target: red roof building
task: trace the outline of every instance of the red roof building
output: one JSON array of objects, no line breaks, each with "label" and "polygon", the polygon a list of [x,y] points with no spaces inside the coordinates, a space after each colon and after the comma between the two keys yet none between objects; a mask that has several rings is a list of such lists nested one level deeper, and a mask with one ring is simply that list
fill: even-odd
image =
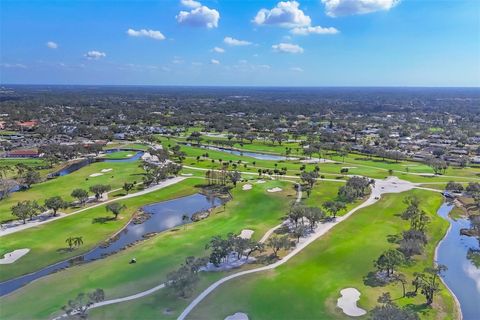
[{"label": "red roof building", "polygon": [[30,149],[28,150],[13,150],[6,153],[6,157],[9,158],[38,158],[39,156],[39,151],[36,149]]}]

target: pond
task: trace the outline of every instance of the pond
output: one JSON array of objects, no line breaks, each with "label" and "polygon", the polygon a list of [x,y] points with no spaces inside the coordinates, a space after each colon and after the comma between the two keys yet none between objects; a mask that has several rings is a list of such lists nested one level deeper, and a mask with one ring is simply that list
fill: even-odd
[{"label": "pond", "polygon": [[[296,160],[297,158],[288,157],[284,156],[270,154],[254,152],[242,151],[226,148],[221,147],[205,146],[201,146],[199,147],[215,151],[219,151],[229,153],[234,155],[241,156],[249,157],[261,160],[281,161],[290,160]],[[186,144],[190,146],[192,145],[190,144]]]},{"label": "pond", "polygon": [[451,226],[444,239],[442,240],[437,249],[437,263],[447,265],[448,269],[444,274],[443,279],[447,285],[457,298],[460,304],[464,320],[478,320],[480,317],[480,269],[476,268],[473,264],[467,257],[468,248],[478,248],[478,241],[473,237],[464,236],[460,234],[461,228],[470,228],[470,223],[468,219],[460,219],[454,220],[449,217],[449,212],[453,209],[453,204],[445,203],[440,208],[437,213],[446,220],[449,221]]},{"label": "pond", "polygon": [[[150,218],[142,223],[138,224],[131,222],[116,235],[112,239],[108,246],[99,246],[85,254],[68,260],[57,263],[30,274],[26,275],[0,283],[0,296],[10,293],[27,284],[37,279],[79,263],[85,263],[100,259],[119,251],[143,239],[150,234],[160,232],[191,222],[190,218],[195,213],[204,211],[222,204],[224,202],[220,198],[209,196],[198,193],[192,195],[145,206],[142,208],[145,213],[150,214]],[[183,219],[184,216],[189,216],[188,220]]]},{"label": "pond", "polygon": [[[71,164],[50,175],[53,177],[64,176],[76,171],[94,162],[131,162],[139,160],[143,156],[144,152],[142,151],[134,151],[137,153],[131,157],[123,159],[109,159],[101,158],[85,159]],[[130,151],[132,150],[120,149],[111,149],[104,152],[111,153],[121,151]]]}]

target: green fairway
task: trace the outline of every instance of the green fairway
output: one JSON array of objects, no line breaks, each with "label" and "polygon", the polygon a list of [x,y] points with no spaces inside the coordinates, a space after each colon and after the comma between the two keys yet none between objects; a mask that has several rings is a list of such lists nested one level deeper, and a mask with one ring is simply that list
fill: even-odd
[{"label": "green fairway", "polygon": [[455,314],[453,299],[443,285],[440,295],[436,296],[433,308],[423,308],[421,304],[425,301],[420,295],[415,298],[401,298],[401,286],[397,284],[384,287],[371,287],[364,284],[363,278],[373,270],[373,262],[385,249],[395,246],[387,241],[387,236],[398,234],[407,228],[407,223],[395,215],[405,207],[401,200],[408,195],[417,195],[422,201],[422,206],[430,215],[432,222],[429,227],[430,241],[423,256],[415,257],[416,263],[401,268],[401,272],[405,274],[410,282],[413,272],[422,271],[424,267],[432,266],[434,249],[448,227],[448,223],[434,214],[442,201],[440,196],[427,191],[414,190],[403,194],[388,195],[378,203],[356,213],[348,220],[343,222],[322,238],[316,241],[301,253],[286,264],[274,270],[244,277],[228,282],[209,295],[190,315],[189,319],[222,319],[228,315],[239,311],[247,313],[252,319],[295,319],[300,314],[309,319],[343,319],[347,318],[336,306],[336,300],[340,296],[339,291],[344,288],[351,287],[357,288],[361,293],[360,307],[370,310],[376,305],[376,300],[382,292],[390,291],[394,301],[401,305],[408,305],[420,313],[422,319],[453,319]]},{"label": "green fairway", "polygon": [[[69,201],[75,200],[70,195],[73,190],[77,188],[81,188],[87,190],[91,186],[97,184],[109,184],[114,189],[121,188],[125,182],[142,181],[143,169],[139,167],[140,161],[132,162],[99,162],[93,163],[83,168],[68,175],[45,181],[41,183],[32,185],[29,190],[12,193],[9,198],[5,199],[0,202],[0,222],[15,219],[11,214],[11,207],[20,201],[27,200],[37,200],[42,206],[44,200],[53,196],[60,196]],[[109,169],[113,170],[103,173],[100,171]],[[92,174],[103,174],[99,176],[91,177]],[[68,209],[67,212],[74,210]]]},{"label": "green fairway", "polygon": [[[180,228],[161,233],[157,236],[102,260],[79,266],[49,276],[34,282],[6,297],[1,298],[3,316],[14,319],[36,318],[45,318],[57,312],[66,301],[80,292],[85,292],[97,287],[104,288],[108,299],[136,293],[149,288],[164,281],[167,273],[177,268],[187,256],[192,255],[199,257],[207,254],[204,246],[213,235],[225,235],[229,232],[239,233],[243,229],[251,229],[255,231],[253,238],[258,239],[270,228],[279,224],[295,197],[292,183],[277,181],[272,181],[264,184],[255,184],[252,190],[243,191],[239,185],[233,192],[233,200],[227,203],[225,212],[222,206],[209,218],[188,226],[186,230]],[[45,287],[55,288],[55,295],[41,295]],[[285,191],[276,193],[269,193],[265,190],[276,186],[280,187]],[[139,261],[134,265],[127,264],[133,255]],[[172,299],[162,302],[168,304]],[[122,317],[120,313],[114,318]],[[39,240],[39,235],[33,236]]]},{"label": "green fairway", "polygon": [[134,151],[119,151],[117,152],[108,153],[103,157],[106,159],[126,159],[130,158],[136,154],[136,152]]},{"label": "green fairway", "polygon": [[[345,178],[340,174],[341,168],[348,168],[348,175],[357,175],[366,176],[372,178],[384,179],[390,175],[389,170],[393,170],[392,174],[404,180],[416,183],[445,182],[452,180],[448,175],[442,176],[433,176],[431,168],[423,164],[409,161],[405,161],[397,163],[390,161],[383,161],[378,158],[369,159],[351,154],[345,158],[345,163],[341,157],[332,156],[332,159],[336,161],[316,164],[305,164],[298,160],[279,161],[265,160],[261,160],[245,156],[235,155],[225,152],[207,149],[191,146],[181,145],[181,150],[186,153],[187,157],[183,162],[184,165],[207,169],[222,169],[221,161],[230,163],[230,170],[235,163],[237,170],[256,174],[259,169],[276,169],[287,168],[287,175],[299,176],[301,172],[300,169],[303,165],[307,171],[311,171],[318,165],[320,169],[320,175],[324,175],[327,178]],[[479,168],[468,168],[458,169],[452,168],[446,173],[460,176],[455,180],[468,181],[480,180],[476,174],[480,172]],[[165,141],[164,139],[163,144],[166,147],[175,145],[175,140]],[[411,169],[407,172],[406,168],[415,168],[415,170]],[[208,153],[208,158],[202,156]]]},{"label": "green fairway", "polygon": [[[7,252],[22,248],[31,248],[30,252],[15,264],[2,265],[0,269],[0,282],[18,276],[35,271],[56,262],[62,261],[88,251],[98,244],[111,236],[127,223],[134,212],[144,205],[191,194],[197,190],[193,186],[199,183],[199,179],[188,179],[179,183],[157,191],[140,196],[120,201],[120,203],[125,204],[127,208],[117,220],[109,220],[104,223],[93,223],[93,218],[104,217],[110,217],[111,213],[106,212],[104,205],[61,219],[0,238],[0,248]],[[70,236],[83,236],[84,243],[79,249],[72,251],[58,251],[66,247],[65,240]]]}]

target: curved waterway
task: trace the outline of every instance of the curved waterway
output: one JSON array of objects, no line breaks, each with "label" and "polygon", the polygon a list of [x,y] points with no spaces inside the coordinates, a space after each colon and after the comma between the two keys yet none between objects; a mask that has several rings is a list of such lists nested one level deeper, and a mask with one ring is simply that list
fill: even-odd
[{"label": "curved waterway", "polygon": [[447,285],[457,298],[460,304],[464,320],[476,320],[480,319],[480,269],[476,268],[473,264],[467,257],[468,248],[478,248],[478,242],[476,238],[460,235],[461,228],[470,228],[470,223],[468,219],[461,219],[453,220],[448,216],[453,207],[453,204],[445,203],[440,208],[437,213],[443,218],[450,222],[450,228],[446,235],[437,248],[437,263],[447,265],[448,269],[444,274],[443,279]]},{"label": "curved waterway", "polygon": [[[242,156],[254,158],[260,160],[285,161],[283,160],[294,160],[298,158],[295,158],[278,155],[263,153],[245,151],[241,151],[233,149],[221,147],[207,146],[201,145],[200,148],[206,149],[210,150],[223,152],[239,156]],[[187,143],[186,145],[190,146],[194,146],[194,145]]]},{"label": "curved waterway", "polygon": [[79,263],[86,263],[103,258],[127,247],[143,239],[150,234],[160,232],[190,222],[183,219],[185,215],[191,218],[194,213],[201,212],[222,204],[222,199],[197,193],[189,196],[147,205],[142,208],[144,212],[150,214],[150,218],[142,223],[138,224],[131,222],[114,237],[113,237],[108,246],[99,246],[81,256],[75,257],[49,266],[33,273],[22,276],[0,283],[0,296],[10,293],[35,280]]}]

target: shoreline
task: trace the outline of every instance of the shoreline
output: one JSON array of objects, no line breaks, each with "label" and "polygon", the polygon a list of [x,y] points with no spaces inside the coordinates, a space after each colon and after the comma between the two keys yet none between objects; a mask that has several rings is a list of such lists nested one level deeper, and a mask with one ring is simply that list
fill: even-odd
[{"label": "shoreline", "polygon": [[[441,276],[439,277],[444,286],[445,286],[452,296],[457,310],[457,314],[456,319],[461,320],[463,320],[463,314],[461,309],[461,305],[458,299],[458,298],[453,291],[449,287]],[[449,224],[449,226],[447,230],[440,241],[437,244],[435,248],[434,255],[434,265],[437,266],[438,264],[437,260],[438,256],[438,250],[440,246],[443,242],[451,230],[452,228],[452,223],[447,219],[445,219],[441,216],[438,213],[439,208],[438,210],[437,208],[437,215],[438,215],[444,220],[446,220]],[[442,206],[447,203],[448,202],[443,202]]]}]

